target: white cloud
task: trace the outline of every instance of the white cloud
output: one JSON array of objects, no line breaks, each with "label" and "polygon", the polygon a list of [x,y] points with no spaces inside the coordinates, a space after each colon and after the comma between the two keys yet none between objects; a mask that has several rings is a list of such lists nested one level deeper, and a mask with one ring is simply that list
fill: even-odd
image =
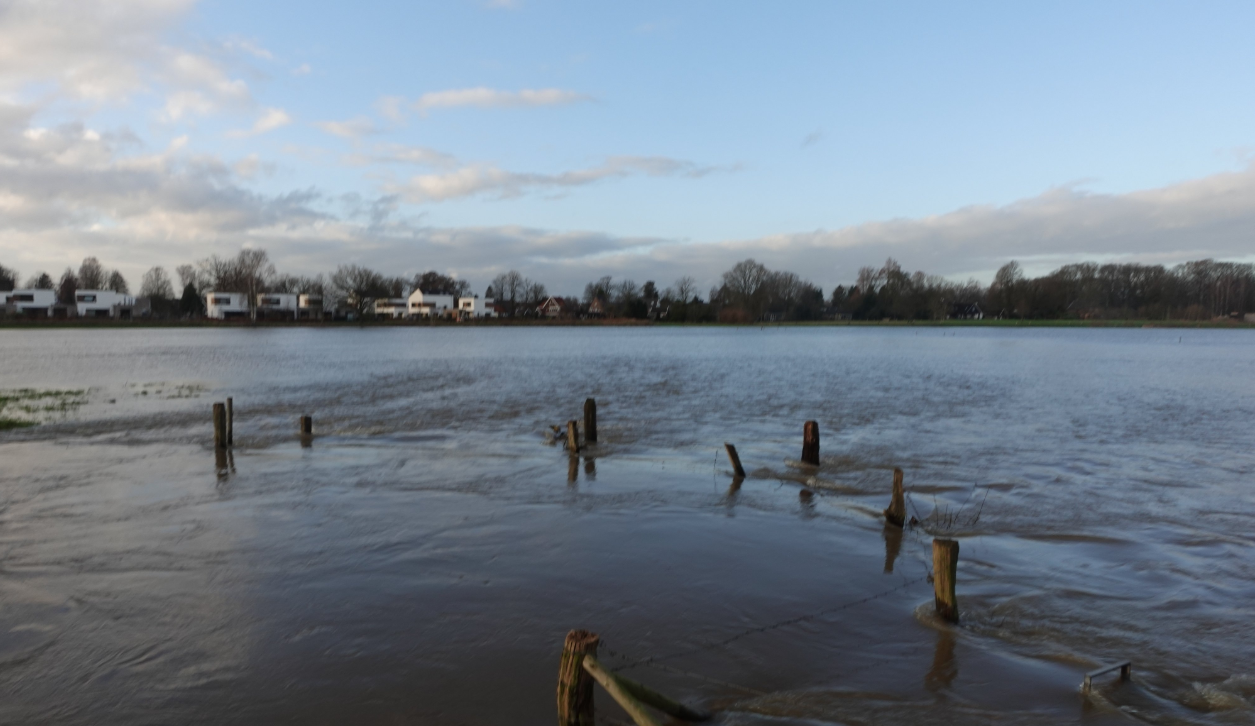
[{"label": "white cloud", "polygon": [[477,195],[484,195],[497,198],[513,198],[535,190],[577,187],[608,179],[640,175],[656,177],[671,176],[693,178],[704,176],[720,169],[662,157],[643,157],[622,156],[609,158],[599,166],[553,174],[511,172],[489,165],[469,165],[448,172],[415,176],[403,184],[392,187],[388,190],[413,203],[433,202]]},{"label": "white cloud", "polygon": [[425,147],[396,144],[378,144],[368,153],[358,153],[347,155],[342,159],[351,166],[363,166],[375,164],[404,164],[431,167],[447,167],[455,165],[457,161],[454,156]]},{"label": "white cloud", "polygon": [[275,108],[270,108],[264,110],[250,129],[242,130],[235,130],[228,132],[228,136],[239,138],[255,136],[292,124],[292,119],[288,113],[281,109]]},{"label": "white cloud", "polygon": [[223,46],[226,50],[233,52],[240,52],[262,60],[273,60],[274,56],[270,51],[262,47],[253,41],[242,38],[232,38],[224,41]]},{"label": "white cloud", "polygon": [[406,98],[399,96],[385,96],[378,99],[375,106],[380,115],[395,123],[401,123],[405,118],[405,110]]},{"label": "white cloud", "polygon": [[572,91],[559,89],[526,89],[518,91],[503,91],[482,87],[448,90],[423,94],[413,105],[421,113],[432,109],[460,107],[498,108],[507,107],[529,107],[562,105],[591,100],[589,96]]},{"label": "white cloud", "polygon": [[303,63],[291,70],[291,75],[298,76],[307,75],[313,71],[309,63]]},{"label": "white cloud", "polygon": [[364,116],[360,116],[344,121],[328,121],[318,122],[313,125],[327,133],[344,138],[355,139],[367,135],[377,133],[378,129],[374,121]]}]

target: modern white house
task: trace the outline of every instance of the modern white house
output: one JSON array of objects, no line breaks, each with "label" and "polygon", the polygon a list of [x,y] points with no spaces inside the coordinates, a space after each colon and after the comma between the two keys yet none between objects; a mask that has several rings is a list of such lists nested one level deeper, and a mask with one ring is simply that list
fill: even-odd
[{"label": "modern white house", "polygon": [[249,313],[248,297],[246,293],[232,292],[208,292],[204,294],[207,319],[227,319],[247,317]]},{"label": "modern white house", "polygon": [[297,309],[297,319],[321,319],[323,316],[324,305],[323,304],[323,296],[315,294],[301,294],[298,296]]},{"label": "modern white house", "polygon": [[77,314],[81,317],[114,318],[131,318],[136,299],[128,295],[108,290],[86,290],[76,290],[75,299]]},{"label": "modern white house", "polygon": [[256,306],[259,317],[266,317],[297,320],[299,307],[299,295],[289,293],[264,293],[257,295]]},{"label": "modern white house", "polygon": [[407,312],[407,300],[404,298],[387,298],[374,300],[374,313],[377,317],[390,318],[402,318],[406,316]]},{"label": "modern white house", "polygon": [[457,310],[460,317],[464,318],[488,318],[496,316],[496,312],[493,306],[493,300],[490,298],[482,299],[477,295],[460,297],[457,302]]},{"label": "modern white house", "polygon": [[16,313],[30,315],[39,315],[51,317],[51,310],[56,304],[56,294],[55,290],[37,289],[19,289],[6,293],[8,297],[7,305]]},{"label": "modern white house", "polygon": [[412,317],[426,317],[451,315],[456,309],[456,303],[452,295],[427,294],[419,290],[414,290],[408,298],[408,315]]}]

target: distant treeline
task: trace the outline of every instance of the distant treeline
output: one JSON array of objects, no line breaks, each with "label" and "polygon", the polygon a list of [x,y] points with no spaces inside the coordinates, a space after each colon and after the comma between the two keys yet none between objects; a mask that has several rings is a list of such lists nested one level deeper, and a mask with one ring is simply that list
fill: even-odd
[{"label": "distant treeline", "polygon": [[[552,297],[544,285],[512,270],[496,276],[483,294],[494,299],[501,315],[509,317],[547,316],[655,319],[670,322],[753,322],[767,320],[938,320],[958,318],[1203,320],[1255,312],[1255,265],[1202,259],[1170,267],[1159,265],[1082,263],[1066,265],[1042,277],[1025,278],[1019,264],[1011,261],[998,270],[990,286],[971,280],[961,283],[921,272],[907,272],[892,258],[879,268],[863,267],[853,285],[836,287],[830,295],[792,272],[772,270],[750,258],[733,265],[703,299],[693,278],[686,275],[662,290],[654,283],[604,277],[587,284],[582,297]],[[305,293],[321,295],[328,310],[340,310],[369,318],[376,300],[406,297],[412,291],[459,297],[472,294],[469,282],[433,271],[406,276],[389,276],[359,265],[342,265],[330,274],[307,277],[278,273],[264,250],[246,249],[234,257],[213,256],[176,268],[180,293],[163,267],[152,267],[144,276],[137,295],[149,299],[154,317],[194,317],[203,313],[203,294],[210,291],[247,293],[251,302],[261,293]],[[30,277],[23,287],[56,290],[60,302],[72,305],[76,289],[107,289],[129,294],[129,284],[117,270],[108,271],[95,257],[88,257],[77,270],[67,267],[58,280],[43,271]],[[19,273],[0,264],[0,291],[18,288]]]}]

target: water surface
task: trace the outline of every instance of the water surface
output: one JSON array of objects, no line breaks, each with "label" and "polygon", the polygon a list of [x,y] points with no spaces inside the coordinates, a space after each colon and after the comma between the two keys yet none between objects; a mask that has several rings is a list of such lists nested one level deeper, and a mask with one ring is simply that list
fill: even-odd
[{"label": "water surface", "polygon": [[[86,403],[33,428],[0,433],[0,721],[7,723],[551,723],[558,652],[566,630],[580,626],[601,633],[606,663],[680,698],[715,708],[723,724],[1088,723],[1225,724],[1255,722],[1255,492],[1255,337],[1244,331],[876,328],[0,330],[0,389],[87,389]],[[940,532],[960,539],[958,627],[931,618],[931,537]],[[596,397],[601,441],[574,460],[549,436]],[[894,466],[904,469],[911,513],[928,524],[899,533],[882,522]],[[227,457],[211,448],[211,403],[234,397],[236,445]],[[1103,678],[1088,698],[1077,691],[1084,670],[1125,658],[1134,662],[1132,683]],[[797,466],[803,421],[820,422],[823,463],[817,470]],[[735,442],[751,476],[735,484],[721,445]],[[299,415],[314,416],[313,442],[296,437]],[[607,699],[598,704],[606,723],[627,718]]]}]

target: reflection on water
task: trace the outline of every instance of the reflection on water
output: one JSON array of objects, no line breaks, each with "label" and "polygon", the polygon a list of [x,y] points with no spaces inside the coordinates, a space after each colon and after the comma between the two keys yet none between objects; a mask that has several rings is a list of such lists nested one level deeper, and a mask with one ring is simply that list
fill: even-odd
[{"label": "reflection on water", "polygon": [[958,675],[959,671],[955,654],[955,638],[953,632],[948,628],[938,629],[932,664],[924,678],[925,687],[932,692],[937,693],[949,687]]},{"label": "reflection on water", "polygon": [[[556,658],[565,631],[582,626],[602,634],[611,668],[645,661],[632,674],[680,699],[718,706],[722,723],[1251,723],[1255,716],[1252,614],[1255,445],[1255,340],[1243,331],[962,330],[953,336],[915,336],[911,329],[428,329],[0,331],[0,389],[88,390],[77,410],[38,428],[0,433],[0,723],[550,723]],[[964,623],[939,630],[930,619],[931,533],[883,527],[893,467],[906,470],[910,512],[963,543],[958,576]],[[597,398],[599,440],[594,455],[568,455],[550,426],[580,416],[585,398]],[[1082,672],[1103,662],[1133,659],[1135,680],[1078,694]],[[208,407],[230,395],[235,401],[234,448],[213,450]],[[817,420],[824,436],[819,468],[793,467],[804,421]],[[724,441],[735,441],[749,477],[726,482],[719,466]],[[291,430],[303,414],[319,418],[319,446]]]},{"label": "reflection on water", "polygon": [[900,553],[904,534],[903,528],[888,524],[886,524],[882,530],[885,546],[884,573],[889,574],[893,573],[894,565]]}]

